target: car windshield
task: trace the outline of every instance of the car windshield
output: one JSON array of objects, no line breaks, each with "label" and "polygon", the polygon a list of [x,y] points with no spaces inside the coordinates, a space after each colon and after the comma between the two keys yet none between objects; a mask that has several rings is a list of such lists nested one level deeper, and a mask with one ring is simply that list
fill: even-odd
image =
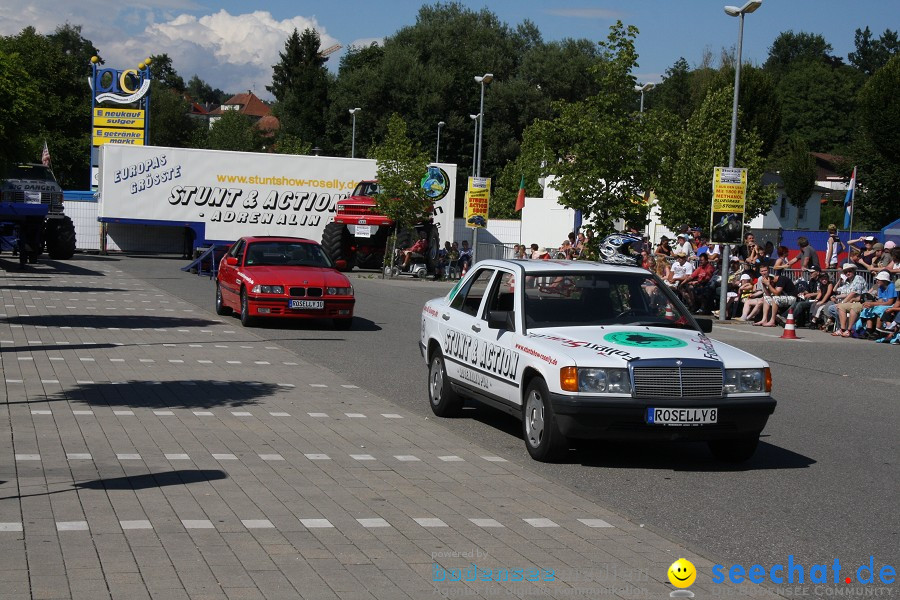
[{"label": "car windshield", "polygon": [[270,241],[272,242],[255,242],[249,245],[246,252],[245,266],[297,266],[320,267],[333,267],[331,261],[323,251],[320,245],[307,242]]},{"label": "car windshield", "polygon": [[374,196],[379,193],[379,190],[377,182],[369,181],[363,181],[356,186],[352,194],[354,196]]},{"label": "car windshield", "polygon": [[654,275],[645,273],[611,272],[596,273],[586,272],[553,272],[526,275],[524,285],[525,323],[529,329],[551,327],[570,327],[600,325],[638,325],[695,329],[695,325],[682,304],[663,282]]},{"label": "car windshield", "polygon": [[24,165],[12,165],[8,167],[4,175],[4,179],[21,179],[38,180],[56,182],[53,174],[48,167],[41,165],[33,165],[28,164]]}]

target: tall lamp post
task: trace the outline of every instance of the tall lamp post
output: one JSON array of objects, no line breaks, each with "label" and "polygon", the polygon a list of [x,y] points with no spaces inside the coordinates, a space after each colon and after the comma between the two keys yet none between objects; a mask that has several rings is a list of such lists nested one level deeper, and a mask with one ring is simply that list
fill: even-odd
[{"label": "tall lamp post", "polygon": [[[729,167],[733,168],[735,164],[738,109],[741,63],[744,16],[757,10],[762,5],[762,0],[750,0],[741,7],[725,6],[724,10],[727,15],[734,17],[739,17],[739,34],[735,70],[735,78],[732,116],[729,157]],[[730,268],[730,246],[722,243],[721,268],[722,280],[720,292],[720,298],[719,321],[727,320],[726,308],[727,302],[727,279]]]},{"label": "tall lamp post", "polygon": [[352,127],[351,150],[351,158],[355,158],[355,130],[356,114],[362,109],[358,107],[357,108],[349,109],[349,112],[352,116]]},{"label": "tall lamp post", "polygon": [[441,128],[445,125],[445,121],[438,121],[437,138],[435,163],[439,162],[440,138]]},{"label": "tall lamp post", "polygon": [[480,171],[482,159],[482,140],[483,132],[484,110],[484,99],[485,85],[491,83],[493,79],[493,75],[489,73],[482,76],[475,76],[474,78],[477,83],[481,84],[480,111],[479,113],[480,119],[478,130],[478,151],[476,174],[477,178],[481,176]]},{"label": "tall lamp post", "polygon": [[474,120],[474,127],[473,150],[473,161],[471,173],[471,176],[476,176],[476,169],[478,136],[478,126],[480,114],[470,114],[470,119]]},{"label": "tall lamp post", "polygon": [[646,83],[642,85],[636,85],[634,88],[635,92],[640,92],[640,113],[644,112],[644,93],[651,90],[655,87],[655,83]]}]

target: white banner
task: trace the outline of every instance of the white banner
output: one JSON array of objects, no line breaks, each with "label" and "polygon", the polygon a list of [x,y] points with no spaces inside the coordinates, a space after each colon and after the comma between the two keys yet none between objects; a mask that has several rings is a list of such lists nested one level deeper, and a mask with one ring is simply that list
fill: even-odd
[{"label": "white banner", "polygon": [[[233,241],[245,235],[278,235],[303,237],[319,241],[325,225],[332,220],[337,201],[347,198],[359,181],[376,179],[375,160],[202,150],[147,146],[123,146],[105,145],[100,149],[99,218],[104,221],[169,223],[176,225],[199,223],[205,226],[205,239],[209,241]],[[441,239],[452,237],[455,202],[456,165],[441,164],[423,175],[423,183],[435,197],[435,220],[441,231]]]}]

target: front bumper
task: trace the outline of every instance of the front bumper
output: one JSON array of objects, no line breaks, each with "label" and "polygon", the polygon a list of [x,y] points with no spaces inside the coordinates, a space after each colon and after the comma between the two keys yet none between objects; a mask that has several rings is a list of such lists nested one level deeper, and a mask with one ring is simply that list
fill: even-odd
[{"label": "front bumper", "polygon": [[[771,396],[736,398],[729,397],[700,399],[670,398],[647,399],[572,396],[550,393],[550,400],[561,434],[572,439],[587,439],[653,441],[704,441],[734,438],[760,434],[777,404]],[[648,424],[645,418],[649,407],[658,408],[718,408],[717,424],[705,425],[664,425]]]},{"label": "front bumper", "polygon": [[355,304],[355,298],[343,298],[339,299],[323,298],[325,306],[321,309],[289,309],[287,298],[279,298],[248,296],[249,311],[251,316],[309,319],[324,318],[352,318]]}]

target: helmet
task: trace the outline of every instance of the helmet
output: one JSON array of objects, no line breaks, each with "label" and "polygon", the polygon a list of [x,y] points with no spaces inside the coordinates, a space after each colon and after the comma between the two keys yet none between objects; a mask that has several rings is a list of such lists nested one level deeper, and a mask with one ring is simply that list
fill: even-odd
[{"label": "helmet", "polygon": [[632,244],[639,244],[643,241],[640,236],[628,234],[613,234],[608,236],[601,241],[599,246],[600,262],[611,264],[616,264],[634,266],[639,265],[639,255],[635,255],[632,251]]}]

